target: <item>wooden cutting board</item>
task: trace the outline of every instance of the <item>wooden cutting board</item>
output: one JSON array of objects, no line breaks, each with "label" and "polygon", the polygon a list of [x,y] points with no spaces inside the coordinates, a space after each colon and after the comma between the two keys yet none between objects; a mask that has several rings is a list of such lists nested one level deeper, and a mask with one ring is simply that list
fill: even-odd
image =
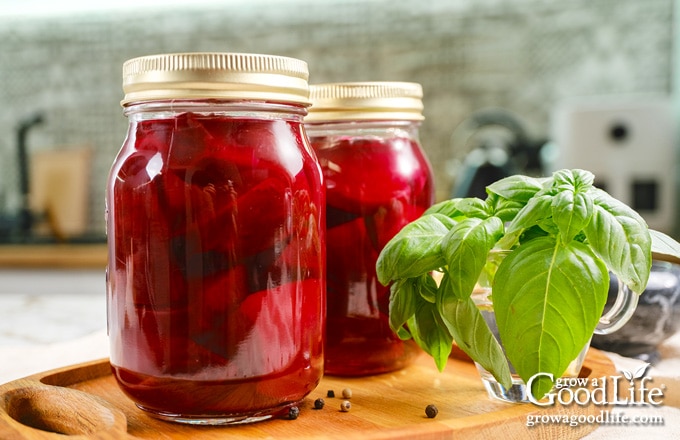
[{"label": "wooden cutting board", "polygon": [[[363,378],[324,377],[315,391],[306,398],[296,420],[277,419],[253,424],[222,427],[195,427],[165,422],[151,418],[137,408],[118,388],[106,359],[41,373],[0,386],[0,438],[4,440],[26,439],[43,440],[72,438],[85,439],[266,439],[412,439],[417,440],[450,438],[481,439],[495,438],[514,439],[572,439],[581,438],[596,428],[597,424],[586,424],[576,427],[560,424],[538,425],[530,428],[526,426],[527,415],[557,414],[572,416],[598,414],[602,408],[594,406],[557,406],[546,409],[530,404],[511,404],[489,399],[473,364],[463,359],[451,358],[444,372],[437,371],[431,358],[422,354],[414,365],[398,372]],[[581,376],[598,377],[615,373],[613,363],[599,351],[590,349]],[[333,390],[338,397],[344,388],[352,389],[351,411],[340,412],[341,397],[327,398],[327,390]],[[439,411],[437,418],[427,418],[424,409],[429,404],[435,404]],[[321,410],[313,409],[313,400],[323,397],[327,405]]]}]

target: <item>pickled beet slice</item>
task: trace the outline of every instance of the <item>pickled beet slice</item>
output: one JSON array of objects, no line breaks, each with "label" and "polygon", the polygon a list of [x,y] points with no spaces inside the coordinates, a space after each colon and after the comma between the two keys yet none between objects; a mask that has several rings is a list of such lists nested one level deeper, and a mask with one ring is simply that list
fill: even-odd
[{"label": "pickled beet slice", "polygon": [[424,205],[415,205],[413,201],[402,199],[395,199],[388,204],[378,209],[373,215],[364,217],[365,227],[373,249],[379,252],[384,248],[388,241],[392,239],[404,226],[414,219],[418,218],[424,211]]},{"label": "pickled beet slice", "polygon": [[135,133],[135,139],[127,141],[132,143],[138,152],[161,152],[165,154],[167,151],[167,145],[170,145],[173,137],[172,123],[168,120],[141,121],[137,126]]},{"label": "pickled beet slice", "polygon": [[[318,233],[318,229],[310,229],[306,231],[301,231],[293,235],[292,239],[285,247],[283,251],[277,259],[274,265],[282,275],[282,282],[289,282],[299,280],[304,280],[310,278],[322,278],[324,270],[325,253],[321,243],[321,238]],[[309,222],[312,223],[317,220],[313,217],[309,217]]]},{"label": "pickled beet slice", "polygon": [[[290,201],[285,198],[291,191],[291,179],[279,170],[273,169],[267,173],[263,173],[264,178],[247,186],[239,183],[242,179],[238,171],[232,176],[227,177],[221,168],[221,175],[211,174],[209,169],[204,169],[190,177],[181,175],[177,172],[171,173],[164,177],[162,188],[167,208],[165,211],[170,221],[179,222],[175,235],[183,235],[182,228],[199,231],[201,245],[193,247],[205,251],[215,250],[227,253],[243,253],[243,255],[253,255],[274,244],[275,234],[280,232],[288,213]],[[230,167],[225,164],[225,170]]]},{"label": "pickled beet slice", "polygon": [[[181,115],[193,123],[201,126],[203,131],[201,139],[205,144],[209,151],[221,150],[226,146],[246,147],[245,149],[254,153],[253,158],[274,159],[276,152],[270,147],[274,145],[280,145],[283,136],[277,136],[277,130],[288,130],[288,124],[284,121],[276,120],[233,117],[218,118],[214,117],[203,117],[197,114]],[[269,152],[269,156],[263,154]]]},{"label": "pickled beet slice", "polygon": [[356,220],[361,214],[343,211],[339,209],[327,204],[326,209],[326,227],[330,229],[336,226],[342,225],[342,224]]},{"label": "pickled beet slice", "polygon": [[248,287],[246,269],[243,265],[238,265],[232,269],[220,272],[212,276],[204,278],[189,285],[190,289],[187,293],[190,301],[189,311],[193,316],[189,318],[197,324],[197,330],[201,332],[206,329],[210,329],[215,323],[222,324],[228,314],[237,310],[250,293]]},{"label": "pickled beet slice", "polygon": [[[159,218],[157,212],[148,212],[146,218],[138,218],[134,221],[129,223],[133,230],[129,233],[121,232],[132,239],[120,241],[126,241],[133,246],[132,252],[125,254],[121,253],[117,255],[131,255],[125,262],[127,275],[131,280],[131,294],[136,305],[148,305],[160,310],[186,304],[186,283],[184,274],[172,259],[175,249],[170,237],[170,233],[167,222]],[[146,206],[154,206],[149,201]]]},{"label": "pickled beet slice", "polygon": [[[357,140],[346,139],[329,148],[317,149],[317,155],[324,171],[327,190],[327,204],[342,211],[365,215],[374,213],[380,206],[385,205],[395,198],[412,199],[413,195],[422,191],[428,179],[424,171],[414,174],[422,159],[413,153],[415,146],[411,141],[404,139],[393,139],[386,141],[361,139]],[[397,149],[401,154],[394,154]],[[365,178],[370,174],[370,179]]]},{"label": "pickled beet slice", "polygon": [[[210,155],[210,150],[223,149],[231,144],[229,136],[217,140],[205,127],[201,117],[191,113],[185,113],[176,116],[171,119],[158,119],[139,122],[136,132],[137,138],[135,144],[136,150],[149,150],[161,152],[166,160],[174,166],[189,169],[196,169],[199,161]],[[228,124],[227,118],[219,120]]]},{"label": "pickled beet slice", "polygon": [[[137,133],[137,149],[150,149],[163,152],[173,166],[191,169],[203,169],[202,161],[229,157],[229,162],[236,164],[244,170],[260,170],[260,161],[276,163],[281,162],[281,151],[289,148],[298,152],[297,143],[285,141],[298,141],[297,132],[292,132],[291,126],[286,121],[264,119],[258,120],[252,118],[224,117],[194,113],[184,113],[167,120],[141,121]],[[276,149],[270,147],[277,144]]]},{"label": "pickled beet slice", "polygon": [[116,350],[122,350],[122,353],[112,353],[116,358],[125,357],[127,365],[136,370],[146,374],[159,375],[190,372],[196,369],[197,356],[189,352],[190,347],[183,343],[176,343],[180,340],[185,340],[188,333],[187,307],[177,307],[165,310],[158,310],[144,305],[134,307],[134,313],[128,313],[125,326],[120,333],[120,347]]},{"label": "pickled beet slice", "polygon": [[[374,301],[376,290],[384,288],[376,280],[375,271],[369,269],[375,265],[379,253],[370,245],[370,238],[365,229],[364,219],[360,218],[327,231],[327,266],[333,270],[328,270],[327,277],[327,288],[328,316],[339,315],[373,316],[378,306]],[[329,334],[338,332],[329,329]],[[352,298],[361,300],[351,302]],[[341,333],[345,330],[340,329]]]},{"label": "pickled beet slice", "polygon": [[184,285],[183,274],[172,264],[173,244],[170,239],[171,233],[158,192],[149,184],[155,177],[147,168],[147,163],[157,154],[150,151],[133,153],[118,172],[117,177],[125,185],[129,187],[128,192],[118,192],[115,201],[116,210],[111,214],[118,227],[115,232],[124,238],[114,240],[117,256],[128,256],[112,263],[112,276],[117,277],[115,281],[121,287],[130,285],[133,304],[147,305],[162,309],[183,303]]},{"label": "pickled beet slice", "polygon": [[[322,341],[321,333],[317,331],[321,325],[324,312],[322,309],[323,301],[319,301],[323,294],[321,281],[317,279],[308,279],[303,281],[284,284],[278,287],[259,292],[248,297],[241,306],[240,312],[256,322],[253,336],[257,338],[255,342],[255,348],[251,348],[252,352],[259,351],[258,344],[265,353],[263,361],[267,371],[275,371],[283,369],[298,356],[304,358],[305,354],[319,349]],[[318,340],[311,339],[304,335],[318,335]]]},{"label": "pickled beet slice", "polygon": [[299,332],[313,334],[314,328],[320,325],[320,310],[311,310],[309,307],[319,303],[318,299],[321,294],[321,286],[318,280],[312,279],[297,283],[289,283],[248,295],[237,308],[228,310],[220,317],[213,313],[203,314],[197,317],[204,321],[207,316],[213,322],[201,332],[193,335],[191,339],[219,356],[239,365],[229,368],[242,370],[244,375],[253,376],[268,374],[283,369],[295,359],[306,347],[300,347],[296,341],[305,340]]},{"label": "pickled beet slice", "polygon": [[239,243],[245,255],[252,255],[274,245],[278,241],[285,240],[286,236],[278,235],[282,233],[286,235],[286,223],[288,216],[291,212],[291,203],[290,199],[291,187],[291,182],[277,177],[272,177],[261,182],[237,199],[238,209],[237,219]]}]

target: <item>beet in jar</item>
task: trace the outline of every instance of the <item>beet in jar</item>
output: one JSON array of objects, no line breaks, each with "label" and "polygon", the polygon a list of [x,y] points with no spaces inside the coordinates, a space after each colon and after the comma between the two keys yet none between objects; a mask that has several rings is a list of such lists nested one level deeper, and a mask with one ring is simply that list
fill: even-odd
[{"label": "beet in jar", "polygon": [[309,105],[307,63],[296,59],[264,55],[225,53],[189,53],[151,56],[132,59],[123,64],[124,111],[130,121],[127,136],[111,170],[106,192],[109,257],[107,291],[110,358],[114,376],[122,389],[139,407],[159,419],[194,424],[223,424],[251,422],[285,414],[315,388],[323,374],[323,334],[325,314],[325,265],[324,190],[321,170],[304,131],[303,120]]},{"label": "beet in jar", "polygon": [[419,141],[418,130],[423,117],[422,88],[418,83],[388,82],[361,82],[310,85],[312,106],[305,122],[308,135],[322,167],[327,194],[327,324],[325,358],[325,372],[331,375],[358,376],[382,373],[403,368],[412,362],[419,350],[413,341],[403,341],[389,328],[389,288],[378,283],[375,266],[378,256],[383,247],[403,226],[419,217],[434,201],[432,170]]}]

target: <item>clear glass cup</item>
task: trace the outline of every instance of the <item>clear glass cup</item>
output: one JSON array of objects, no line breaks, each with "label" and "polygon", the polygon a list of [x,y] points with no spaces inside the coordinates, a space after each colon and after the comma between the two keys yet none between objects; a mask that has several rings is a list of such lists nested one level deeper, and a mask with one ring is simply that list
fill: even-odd
[{"label": "clear glass cup", "polygon": [[[493,277],[495,270],[509,251],[491,251],[486,265],[472,294],[472,298],[493,334],[502,346],[496,321],[491,297]],[[612,307],[605,311],[594,331],[595,334],[602,335],[614,332],[624,326],[630,319],[635,311],[638,299],[638,295],[632,291],[623,283],[617,280],[618,286],[618,291],[616,299]],[[512,364],[508,361],[512,378],[512,387],[508,389],[499,383],[492,374],[475,361],[475,365],[480,375],[483,384],[490,398],[513,403],[524,403],[533,401],[525,381],[516,373]],[[590,346],[589,340],[575,359],[570,362],[562,377],[578,377]]]},{"label": "clear glass cup", "polygon": [[[592,341],[593,346],[600,349],[617,353],[623,356],[636,358],[654,364],[661,360],[661,354],[658,348],[663,342],[675,335],[680,328],[680,265],[666,261],[658,260],[653,260],[650,274],[647,286],[640,296],[636,310],[628,323],[615,333],[602,335],[595,334]],[[613,279],[605,310],[613,305],[618,287],[617,280]]]}]

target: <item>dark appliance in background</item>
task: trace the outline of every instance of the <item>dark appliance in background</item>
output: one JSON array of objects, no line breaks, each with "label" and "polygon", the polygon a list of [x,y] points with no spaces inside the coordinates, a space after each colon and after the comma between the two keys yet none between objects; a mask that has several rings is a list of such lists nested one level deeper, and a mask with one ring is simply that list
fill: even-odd
[{"label": "dark appliance in background", "polygon": [[541,160],[540,150],[547,141],[531,139],[519,118],[510,111],[498,107],[476,111],[455,128],[451,138],[451,145],[455,154],[447,165],[449,173],[453,178],[453,185],[450,196],[454,198],[459,197],[477,197],[485,199],[487,195],[485,189],[490,184],[502,178],[515,174],[538,176],[544,175],[544,167]]}]

